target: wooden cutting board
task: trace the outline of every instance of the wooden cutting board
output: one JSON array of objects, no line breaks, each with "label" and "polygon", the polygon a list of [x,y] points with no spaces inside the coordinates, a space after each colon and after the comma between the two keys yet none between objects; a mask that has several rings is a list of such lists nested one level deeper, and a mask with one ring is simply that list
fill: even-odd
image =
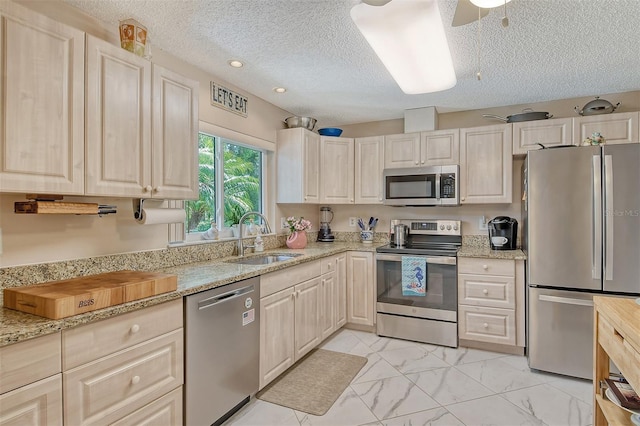
[{"label": "wooden cutting board", "polygon": [[156,295],[177,290],[177,276],[173,275],[150,272],[125,270],[50,282],[44,284],[4,289],[4,307],[52,319],[59,319]]}]

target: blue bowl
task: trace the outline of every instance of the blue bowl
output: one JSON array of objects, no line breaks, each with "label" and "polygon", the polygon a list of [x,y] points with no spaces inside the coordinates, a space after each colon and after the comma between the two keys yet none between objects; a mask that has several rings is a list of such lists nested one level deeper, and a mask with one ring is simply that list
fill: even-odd
[{"label": "blue bowl", "polygon": [[323,136],[333,136],[337,137],[341,135],[343,131],[342,129],[338,128],[322,128],[318,130],[318,133]]}]

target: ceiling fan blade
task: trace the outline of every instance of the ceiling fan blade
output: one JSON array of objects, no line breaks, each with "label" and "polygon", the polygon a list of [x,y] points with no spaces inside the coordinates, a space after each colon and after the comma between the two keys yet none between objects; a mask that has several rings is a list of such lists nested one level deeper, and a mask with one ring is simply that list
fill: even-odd
[{"label": "ceiling fan blade", "polygon": [[[462,26],[475,21],[478,19],[478,7],[473,4],[468,0],[458,0],[457,6],[455,12],[454,17],[452,21],[452,27]],[[481,18],[485,16],[489,13],[490,9],[486,9],[480,8],[481,14]]]}]

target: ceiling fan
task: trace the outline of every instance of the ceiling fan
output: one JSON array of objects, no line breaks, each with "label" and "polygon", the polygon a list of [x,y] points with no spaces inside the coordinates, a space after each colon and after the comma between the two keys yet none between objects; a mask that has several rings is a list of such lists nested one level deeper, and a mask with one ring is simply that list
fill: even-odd
[{"label": "ceiling fan", "polygon": [[458,27],[476,21],[485,16],[489,13],[490,9],[498,6],[505,5],[505,15],[502,21],[503,26],[508,26],[508,20],[506,16],[506,4],[511,0],[458,0],[457,5],[452,23],[452,27]]}]

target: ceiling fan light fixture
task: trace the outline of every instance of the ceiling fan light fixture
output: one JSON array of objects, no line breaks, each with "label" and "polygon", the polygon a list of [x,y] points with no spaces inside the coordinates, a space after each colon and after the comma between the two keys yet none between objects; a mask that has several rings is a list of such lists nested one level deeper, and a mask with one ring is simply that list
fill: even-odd
[{"label": "ceiling fan light fixture", "polygon": [[358,4],[351,9],[351,18],[404,93],[409,94],[418,94],[436,92],[454,87],[457,81],[437,2],[437,0],[394,0],[383,6],[371,6],[364,3]]},{"label": "ceiling fan light fixture", "polygon": [[472,4],[473,4],[478,7],[488,9],[488,8],[492,8],[500,6],[502,6],[506,3],[510,2],[512,0],[470,0]]}]

